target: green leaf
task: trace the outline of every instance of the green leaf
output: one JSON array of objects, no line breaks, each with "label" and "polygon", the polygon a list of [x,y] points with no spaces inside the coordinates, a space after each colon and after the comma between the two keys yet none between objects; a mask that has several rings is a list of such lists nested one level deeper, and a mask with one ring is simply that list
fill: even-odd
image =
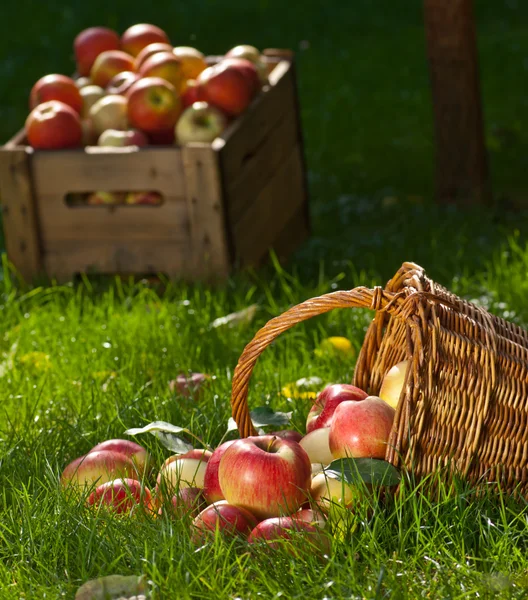
[{"label": "green leaf", "polygon": [[395,486],[400,482],[401,476],[398,470],[391,464],[384,460],[369,458],[345,458],[334,460],[330,465],[324,469],[325,474],[328,476],[350,484],[356,484],[361,481],[365,483],[377,486]]},{"label": "green leaf", "polygon": [[[276,412],[267,406],[262,406],[256,408],[250,412],[252,422],[255,428],[259,428],[270,425],[275,426],[280,426],[288,424],[291,420],[292,412]],[[237,424],[231,416],[228,421],[228,425],[227,432],[229,432],[237,429]]]},{"label": "green leaf", "polygon": [[140,577],[136,576],[112,575],[91,580],[85,583],[78,589],[75,596],[75,600],[127,600],[133,597],[136,599],[142,598],[146,599],[148,595],[145,576]]},{"label": "green leaf", "polygon": [[173,434],[160,431],[152,431],[153,435],[159,439],[162,445],[168,449],[176,454],[184,454],[188,452],[195,447],[181,438]]}]

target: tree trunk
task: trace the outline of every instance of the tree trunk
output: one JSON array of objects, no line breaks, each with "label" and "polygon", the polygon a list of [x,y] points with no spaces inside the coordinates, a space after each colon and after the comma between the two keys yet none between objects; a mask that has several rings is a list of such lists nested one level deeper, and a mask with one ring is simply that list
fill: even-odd
[{"label": "tree trunk", "polygon": [[436,154],[436,198],[439,203],[455,202],[471,204],[491,202],[491,190],[487,156],[484,139],[475,25],[473,10],[473,0],[424,0],[424,13],[435,122]]}]

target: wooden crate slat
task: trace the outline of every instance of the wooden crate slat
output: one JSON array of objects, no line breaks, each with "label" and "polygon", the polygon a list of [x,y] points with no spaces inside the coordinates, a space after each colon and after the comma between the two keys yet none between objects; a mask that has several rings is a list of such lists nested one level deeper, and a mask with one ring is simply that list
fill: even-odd
[{"label": "wooden crate slat", "polygon": [[233,225],[234,242],[237,261],[243,266],[256,265],[268,252],[268,248],[272,247],[275,240],[299,207],[303,205],[305,198],[302,192],[302,156],[297,145],[288,158],[277,171],[274,176],[255,198],[254,202],[244,213],[238,222]]},{"label": "wooden crate slat", "polygon": [[307,215],[307,211],[302,203],[297,209],[293,215],[285,225],[273,243],[272,247],[280,261],[287,259],[309,236],[310,232],[310,224]]},{"label": "wooden crate slat", "polygon": [[132,191],[155,190],[163,194],[183,197],[185,193],[183,182],[183,167],[181,157],[181,151],[178,147],[166,148],[120,149],[116,151],[93,152],[79,150],[49,151],[35,151],[33,158],[33,174],[36,188],[42,196],[58,195],[63,196],[69,192],[106,191]]},{"label": "wooden crate slat", "polygon": [[0,199],[3,211],[3,225],[8,258],[24,279],[30,280],[39,274],[42,268],[40,238],[32,185],[30,167],[30,157],[23,147],[11,147],[4,149],[0,149]]}]

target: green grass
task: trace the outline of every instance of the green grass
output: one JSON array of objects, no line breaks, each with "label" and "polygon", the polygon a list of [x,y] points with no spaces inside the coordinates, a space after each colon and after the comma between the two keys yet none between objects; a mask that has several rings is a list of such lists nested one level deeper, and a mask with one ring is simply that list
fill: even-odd
[{"label": "green grass", "polygon": [[[526,194],[526,97],[523,84],[528,46],[528,9],[520,3],[476,0],[483,95],[496,205],[493,210],[442,208],[432,205],[432,121],[420,2],[358,1],[349,4],[305,2],[299,10],[281,8],[277,0],[175,3],[103,2],[38,3],[21,0],[2,8],[0,24],[0,139],[6,140],[25,120],[28,90],[38,77],[51,71],[72,72],[71,43],[75,34],[86,25],[105,24],[121,29],[137,21],[152,21],[165,27],[175,43],[196,45],[208,53],[219,53],[237,43],[297,48],[302,112],[309,172],[313,235],[284,270],[273,264],[257,273],[240,274],[218,289],[175,283],[162,292],[145,284],[87,280],[73,286],[13,287],[5,276],[0,289],[0,598],[71,598],[83,581],[107,574],[146,574],[158,598],[468,598],[523,598],[528,587],[528,509],[500,496],[478,497],[461,485],[455,493],[444,490],[434,503],[408,483],[402,496],[369,512],[368,500],[361,502],[347,535],[337,534],[330,557],[293,559],[285,550],[272,557],[250,555],[244,543],[209,545],[197,551],[189,541],[189,522],[164,519],[118,519],[90,512],[60,492],[58,478],[65,465],[103,439],[122,436],[125,429],[160,419],[189,427],[211,445],[218,444],[228,426],[231,375],[244,346],[266,320],[305,298],[340,288],[384,283],[406,259],[423,265],[431,277],[460,294],[521,325],[528,325],[528,253],[525,211],[505,212],[509,197],[521,203]],[[321,338],[344,334],[359,349],[371,315],[366,311],[334,311],[285,333],[259,360],[251,385],[250,405],[293,411],[292,425],[301,430],[310,404],[302,400],[289,401],[278,394],[285,383],[314,374],[326,381],[351,381],[354,364],[313,355]],[[186,399],[169,391],[168,381],[190,369],[217,377],[199,400]],[[257,302],[260,307],[254,322],[239,328],[211,329],[213,319]],[[159,465],[169,453],[150,434],[141,438]],[[389,207],[386,196],[397,198]]]}]

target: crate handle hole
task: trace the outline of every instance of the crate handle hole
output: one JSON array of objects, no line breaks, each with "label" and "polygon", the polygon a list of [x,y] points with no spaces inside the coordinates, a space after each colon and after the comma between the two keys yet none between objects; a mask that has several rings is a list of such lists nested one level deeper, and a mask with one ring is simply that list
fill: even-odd
[{"label": "crate handle hole", "polygon": [[160,207],[164,202],[164,196],[158,190],[117,191],[95,190],[97,191],[75,192],[68,192],[64,197],[64,201],[67,206],[72,208],[90,206],[96,207],[127,206]]}]

